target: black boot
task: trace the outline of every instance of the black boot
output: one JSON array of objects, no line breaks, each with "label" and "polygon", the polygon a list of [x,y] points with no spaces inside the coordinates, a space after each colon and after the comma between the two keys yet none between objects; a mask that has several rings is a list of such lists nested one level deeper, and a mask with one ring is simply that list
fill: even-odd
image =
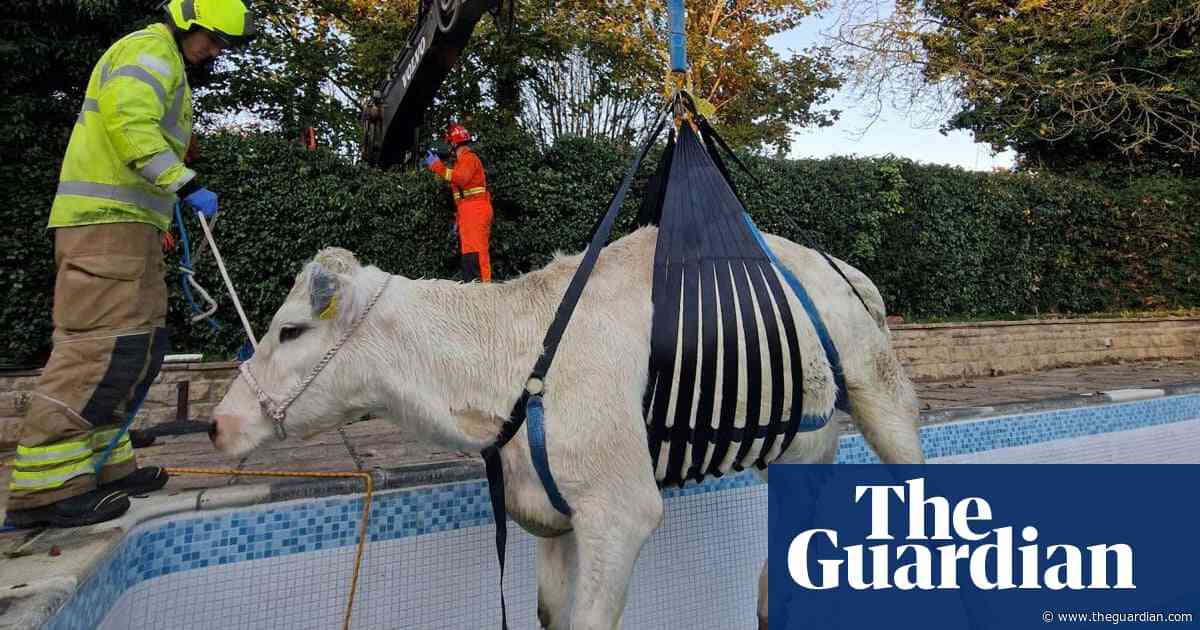
[{"label": "black boot", "polygon": [[103,484],[101,489],[121,491],[129,495],[141,495],[161,489],[168,481],[169,476],[162,468],[152,466],[137,469],[128,475],[117,480]]},{"label": "black boot", "polygon": [[69,498],[44,506],[22,510],[9,510],[6,515],[5,525],[17,528],[26,528],[48,525],[58,527],[74,527],[99,523],[118,518],[128,510],[130,502],[125,493],[118,490],[108,489],[91,490],[84,494]]},{"label": "black boot", "polygon": [[136,449],[148,447],[155,443],[156,439],[155,435],[147,431],[135,430],[131,430],[128,432],[130,439],[131,445]]}]

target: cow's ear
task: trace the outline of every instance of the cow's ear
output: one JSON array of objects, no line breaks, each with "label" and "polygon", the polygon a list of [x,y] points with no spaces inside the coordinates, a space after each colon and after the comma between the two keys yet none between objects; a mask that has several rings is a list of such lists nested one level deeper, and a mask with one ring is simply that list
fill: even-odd
[{"label": "cow's ear", "polygon": [[319,251],[309,265],[309,295],[313,318],[321,320],[336,320],[342,316],[353,315],[347,310],[353,308],[353,277],[362,268],[354,254],[348,250],[336,247],[328,247]]},{"label": "cow's ear", "polygon": [[322,320],[337,320],[339,313],[339,296],[342,280],[338,274],[325,268],[320,262],[314,262],[310,264],[309,277],[309,293],[312,318]]}]

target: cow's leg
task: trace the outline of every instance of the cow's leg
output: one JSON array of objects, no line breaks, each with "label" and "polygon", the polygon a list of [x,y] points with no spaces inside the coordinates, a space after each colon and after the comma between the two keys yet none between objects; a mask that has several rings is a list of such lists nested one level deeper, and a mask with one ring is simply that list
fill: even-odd
[{"label": "cow's leg", "polygon": [[893,352],[885,348],[878,351],[870,365],[874,368],[862,376],[866,378],[850,380],[852,375],[848,374],[847,392],[853,417],[867,442],[885,464],[924,464],[917,425],[919,402],[912,384]]},{"label": "cow's leg", "polygon": [[572,519],[576,546],[577,567],[572,612],[571,630],[612,630],[618,628],[626,599],[628,585],[636,560],[645,541],[661,522],[663,511],[662,497],[652,481],[647,488],[632,487],[621,493],[613,492],[580,505]]},{"label": "cow's leg", "polygon": [[570,600],[575,568],[575,545],[574,532],[568,532],[559,536],[547,538],[539,538],[537,542],[538,616],[541,626],[548,630],[566,630],[569,626],[571,604]]},{"label": "cow's leg", "polygon": [[758,630],[767,630],[768,626],[768,563],[764,561],[759,577],[758,588],[758,603],[757,608]]},{"label": "cow's leg", "polygon": [[[831,421],[823,428],[808,434],[799,434],[787,453],[780,459],[779,463],[801,463],[834,464],[839,444],[836,423]],[[764,560],[758,582],[758,592],[757,613],[759,630],[768,630],[768,561]],[[755,471],[766,483],[769,478],[768,469],[756,470]],[[811,448],[796,448],[807,445]],[[812,441],[806,444],[807,439]]]}]

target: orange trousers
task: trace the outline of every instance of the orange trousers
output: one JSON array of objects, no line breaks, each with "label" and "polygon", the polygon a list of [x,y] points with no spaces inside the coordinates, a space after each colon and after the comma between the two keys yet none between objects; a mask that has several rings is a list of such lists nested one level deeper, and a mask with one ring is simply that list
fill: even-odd
[{"label": "orange trousers", "polygon": [[474,197],[469,197],[459,201],[457,205],[456,220],[460,244],[462,278],[464,282],[479,280],[490,283],[491,277],[489,246],[493,211],[489,195],[485,193]]}]

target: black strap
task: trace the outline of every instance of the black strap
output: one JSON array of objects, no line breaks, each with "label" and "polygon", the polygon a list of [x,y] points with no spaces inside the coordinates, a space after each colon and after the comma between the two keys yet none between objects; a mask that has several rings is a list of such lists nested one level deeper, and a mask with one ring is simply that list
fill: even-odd
[{"label": "black strap", "polygon": [[482,451],[489,488],[489,492],[496,528],[495,540],[500,568],[500,580],[499,587],[501,599],[502,617],[502,630],[507,630],[506,607],[504,596],[504,574],[507,531],[506,525],[507,521],[503,472],[498,447],[490,446]]},{"label": "black strap", "polygon": [[[744,172],[761,188],[765,188],[763,183],[744,163],[732,150],[706,119],[697,114],[697,118],[702,135],[712,151],[713,148],[710,139],[714,140],[735,163]],[[824,257],[829,264],[843,279],[870,314],[870,309],[862,296],[841,269],[827,253],[815,247],[809,246]],[[732,188],[733,181],[719,155],[713,150],[713,154],[718,166],[726,176]]]},{"label": "black strap", "polygon": [[[543,351],[528,378],[544,379],[554,358],[559,344],[601,250],[606,244],[613,225],[640,165],[667,120],[669,108],[663,111],[637,155],[633,159],[619,188],[610,202],[608,210],[594,231],[593,236],[579,267],[575,273],[543,341]],[[499,450],[512,439],[526,420],[526,406],[530,393],[525,387],[492,445],[482,450],[495,523],[497,552],[500,566],[500,587],[502,614],[502,629],[507,630],[506,609],[503,588],[507,526],[503,472]]]},{"label": "black strap", "polygon": [[[596,228],[582,260],[556,312],[556,316],[548,330],[542,343],[543,351],[528,378],[544,379],[554,358],[559,344],[601,250],[606,244],[617,215],[630,188],[638,168],[665,124],[669,110],[664,110],[638,153],[631,162],[620,186],[610,202],[608,210]],[[524,409],[528,393],[523,393],[497,437],[494,447],[501,448],[509,442],[524,422]]]},{"label": "black strap", "polygon": [[842,270],[826,252],[819,250],[817,250],[826,260],[833,269],[840,275],[863,305],[866,310],[870,313],[870,309],[861,295]]}]

